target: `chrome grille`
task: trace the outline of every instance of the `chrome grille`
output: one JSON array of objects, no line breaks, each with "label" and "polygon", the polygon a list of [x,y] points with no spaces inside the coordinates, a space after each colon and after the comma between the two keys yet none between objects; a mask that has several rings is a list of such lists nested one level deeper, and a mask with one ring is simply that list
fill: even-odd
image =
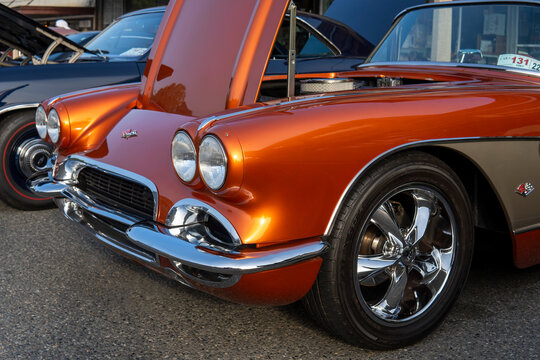
[{"label": "chrome grille", "polygon": [[153,195],[150,189],[142,184],[90,167],[85,167],[78,174],[78,187],[93,198],[96,202],[131,212],[141,216],[146,219],[152,219],[154,211],[154,200]]}]

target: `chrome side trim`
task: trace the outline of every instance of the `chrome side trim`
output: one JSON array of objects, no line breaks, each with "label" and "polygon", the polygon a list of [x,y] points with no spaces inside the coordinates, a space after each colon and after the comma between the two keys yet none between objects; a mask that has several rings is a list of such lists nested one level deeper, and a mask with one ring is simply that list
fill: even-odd
[{"label": "chrome side trim", "polygon": [[235,275],[253,273],[276,269],[287,266],[322,255],[327,248],[327,244],[322,241],[313,242],[290,246],[272,247],[243,252],[221,252],[191,243],[174,236],[165,229],[161,229],[154,225],[143,223],[132,225],[126,232],[129,239],[140,247],[163,256],[181,264],[210,272]]},{"label": "chrome side trim", "polygon": [[213,122],[225,119],[236,116],[240,116],[254,112],[264,108],[265,107],[253,107],[255,108],[251,108],[230,113],[218,116],[211,116],[202,121],[197,130],[197,132],[198,132],[202,130]]},{"label": "chrome side trim", "polygon": [[[210,125],[216,121],[227,119],[231,117],[241,116],[265,109],[273,108],[285,105],[290,105],[298,103],[307,102],[315,100],[322,100],[336,97],[349,96],[359,94],[358,92],[349,92],[345,94],[319,95],[312,95],[292,100],[287,99],[274,104],[265,104],[263,106],[259,106],[226,114],[217,116],[211,116],[203,120],[196,130],[199,132]],[[258,104],[262,104],[264,103],[256,103]]]},{"label": "chrome side trim", "polygon": [[198,132],[199,132],[218,119],[217,117],[213,116],[207,118],[198,126],[197,131]]},{"label": "chrome side trim", "polygon": [[329,235],[336,220],[337,215],[344,201],[350,190],[367,169],[369,169],[373,164],[394,153],[405,149],[427,144],[444,142],[463,141],[470,141],[479,140],[481,137],[472,137],[468,138],[458,138],[436,139],[412,142],[395,147],[380,154],[367,163],[353,178],[346,187],[339,199],[333,211],[324,233],[324,237]]},{"label": "chrome side trim", "polygon": [[18,110],[32,108],[37,108],[39,105],[39,103],[30,103],[26,104],[22,104],[10,106],[2,109],[0,109],[0,115],[4,113]]}]

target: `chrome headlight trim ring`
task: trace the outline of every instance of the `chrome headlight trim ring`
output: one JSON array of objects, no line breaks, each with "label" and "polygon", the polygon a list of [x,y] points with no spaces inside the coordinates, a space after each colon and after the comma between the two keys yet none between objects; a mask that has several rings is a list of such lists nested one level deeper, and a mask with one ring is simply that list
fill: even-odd
[{"label": "chrome headlight trim ring", "polygon": [[215,191],[219,190],[225,183],[227,176],[227,167],[228,165],[227,154],[221,141],[214,135],[206,135],[202,140],[199,146],[199,154],[198,165],[201,176],[206,185],[211,189]]},{"label": "chrome headlight trim ring", "polygon": [[53,108],[54,109],[51,109],[47,118],[47,132],[51,141],[55,144],[58,143],[60,136],[60,118],[57,111]]},{"label": "chrome headlight trim ring", "polygon": [[43,106],[40,105],[36,110],[35,117],[35,126],[37,131],[40,138],[44,140],[47,136],[47,115],[43,107]]},{"label": "chrome headlight trim ring", "polygon": [[197,168],[197,154],[194,143],[186,131],[180,131],[175,134],[171,147],[171,155],[174,169],[181,180],[187,183],[191,182],[195,176]]}]

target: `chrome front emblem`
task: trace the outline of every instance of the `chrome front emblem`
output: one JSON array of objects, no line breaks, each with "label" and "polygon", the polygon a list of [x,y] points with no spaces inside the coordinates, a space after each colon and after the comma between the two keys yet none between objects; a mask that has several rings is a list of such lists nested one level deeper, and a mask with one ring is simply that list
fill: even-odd
[{"label": "chrome front emblem", "polygon": [[516,189],[515,192],[520,195],[524,197],[528,196],[535,188],[534,187],[532,184],[527,182],[527,183],[520,184]]},{"label": "chrome front emblem", "polygon": [[127,139],[137,136],[137,130],[131,129],[125,130],[127,131],[122,132],[122,138]]}]

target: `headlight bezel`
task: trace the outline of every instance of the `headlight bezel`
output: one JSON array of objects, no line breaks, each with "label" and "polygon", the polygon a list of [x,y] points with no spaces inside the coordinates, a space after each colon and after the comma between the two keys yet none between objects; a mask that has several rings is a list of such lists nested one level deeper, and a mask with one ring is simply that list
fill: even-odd
[{"label": "headlight bezel", "polygon": [[48,116],[43,106],[41,105],[40,104],[36,110],[34,120],[35,118],[35,126],[38,133],[38,134],[42,140],[46,139],[48,134],[47,127],[47,120]]},{"label": "headlight bezel", "polygon": [[[183,182],[187,183],[191,183],[195,179],[198,169],[198,157],[197,150],[193,141],[193,140],[187,131],[181,130],[176,132],[173,138],[171,145],[171,158],[173,166],[177,175]],[[175,159],[175,144],[178,137],[182,137],[184,140],[188,140],[186,143],[194,155],[193,164],[192,175],[191,171],[185,176],[187,174],[181,174],[181,169],[178,168]]]},{"label": "headlight bezel", "polygon": [[[61,125],[61,121],[60,116],[57,110],[54,107],[49,110],[47,117],[46,125],[47,123],[47,134],[49,138],[53,144],[58,144],[58,143],[60,139]],[[57,123],[53,124],[52,124],[53,120]],[[55,130],[53,127],[53,125],[57,128]],[[56,118],[56,121],[55,120],[54,118]]]},{"label": "headlight bezel", "polygon": [[[227,152],[223,143],[216,135],[212,134],[206,134],[201,140],[198,149],[198,158],[197,163],[200,176],[202,180],[208,188],[214,191],[218,191],[223,188],[227,180],[229,160],[228,157]],[[201,163],[201,161],[206,161],[203,155],[205,145],[210,142],[214,145],[217,145],[217,149],[222,158],[223,162],[223,170],[221,175],[220,173],[221,178],[216,180],[210,177],[213,171],[208,171],[207,165]]]}]

